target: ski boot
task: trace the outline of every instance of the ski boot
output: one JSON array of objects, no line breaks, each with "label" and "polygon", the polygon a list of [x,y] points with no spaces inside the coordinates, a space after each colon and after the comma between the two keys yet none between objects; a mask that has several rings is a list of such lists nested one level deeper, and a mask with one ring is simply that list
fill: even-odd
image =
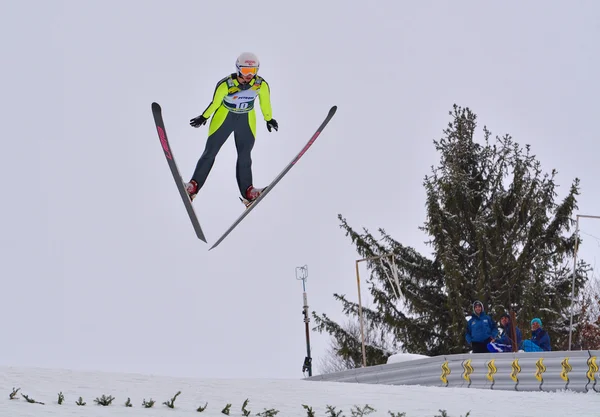
[{"label": "ski boot", "polygon": [[240,199],[244,204],[247,208],[249,208],[251,204],[255,201],[266,188],[267,187],[261,188],[256,188],[252,185],[247,188],[245,195],[245,198],[240,197]]},{"label": "ski boot", "polygon": [[193,201],[196,196],[198,192],[198,185],[196,181],[192,179],[189,183],[184,183],[184,186],[186,190],[191,201]]}]

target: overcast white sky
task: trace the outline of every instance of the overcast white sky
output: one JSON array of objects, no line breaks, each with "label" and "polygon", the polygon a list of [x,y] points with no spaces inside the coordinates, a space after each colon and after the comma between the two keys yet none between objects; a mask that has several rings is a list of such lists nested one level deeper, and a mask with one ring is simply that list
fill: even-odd
[{"label": "overcast white sky", "polygon": [[[400,241],[429,253],[418,227],[425,221],[423,178],[439,160],[432,143],[447,125],[452,103],[471,107],[494,134],[510,133],[521,144],[530,143],[546,171],[557,168],[560,199],[576,175],[583,181],[578,213],[600,215],[600,178],[598,129],[600,6],[596,1],[506,2],[494,5],[473,1],[318,1],[286,2],[270,0],[216,2],[200,1],[58,1],[0,0],[0,24],[3,139],[0,274],[2,327],[0,364],[46,366],[212,377],[300,377],[305,351],[301,282],[295,280],[295,267],[307,264],[309,309],[342,318],[334,291],[356,299],[354,264],[357,255],[335,217],[341,212],[356,229],[382,227]],[[258,136],[253,154],[255,184],[263,187],[293,158],[335,103],[338,114],[302,160],[219,247],[211,251],[194,234],[159,145],[150,109],[153,100],[163,105],[166,126],[183,178],[189,178],[206,142],[207,127],[191,128],[188,121],[206,109],[217,81],[232,71],[238,53],[249,50],[261,58],[261,74],[271,84],[273,112],[281,127],[278,133],[268,133],[259,111]],[[232,136],[222,149],[204,189],[194,204],[211,245],[242,211],[235,180],[235,149]],[[315,370],[330,338],[311,333]],[[590,239],[581,256],[600,257],[599,240]],[[582,221],[582,231],[600,237],[600,221]]]}]

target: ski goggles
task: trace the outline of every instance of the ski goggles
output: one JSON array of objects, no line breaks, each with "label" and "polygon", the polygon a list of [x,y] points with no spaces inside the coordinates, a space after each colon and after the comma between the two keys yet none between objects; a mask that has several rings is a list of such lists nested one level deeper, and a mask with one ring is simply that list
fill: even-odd
[{"label": "ski goggles", "polygon": [[258,71],[258,68],[256,67],[238,67],[238,71],[243,75],[256,75]]}]

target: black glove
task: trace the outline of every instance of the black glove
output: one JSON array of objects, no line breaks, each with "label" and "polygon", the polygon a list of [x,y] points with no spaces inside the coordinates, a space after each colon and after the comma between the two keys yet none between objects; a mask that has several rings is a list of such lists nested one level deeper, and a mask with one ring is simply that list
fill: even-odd
[{"label": "black glove", "polygon": [[198,127],[205,124],[207,120],[208,119],[201,115],[197,117],[190,120],[190,125],[197,128]]},{"label": "black glove", "polygon": [[273,128],[274,129],[277,131],[278,131],[278,124],[276,120],[274,119],[272,119],[266,122],[266,123],[268,131],[271,132]]}]

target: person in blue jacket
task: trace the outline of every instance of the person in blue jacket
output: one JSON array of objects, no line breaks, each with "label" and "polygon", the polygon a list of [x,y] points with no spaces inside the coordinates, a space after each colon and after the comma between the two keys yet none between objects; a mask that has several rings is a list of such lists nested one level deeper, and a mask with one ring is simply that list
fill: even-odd
[{"label": "person in blue jacket", "polygon": [[473,353],[485,353],[489,352],[487,346],[488,342],[494,342],[499,332],[496,324],[494,320],[484,312],[483,304],[479,301],[475,301],[473,304],[473,313],[467,324],[466,339],[467,343],[471,345]]},{"label": "person in blue jacket", "polygon": [[[513,348],[512,327],[509,314],[505,313],[501,316],[500,323],[503,329],[503,333],[501,337],[495,341],[488,343],[487,347],[490,352],[512,352]],[[516,344],[517,348],[521,346],[522,338],[522,334],[519,328],[515,325],[515,330],[517,342]]]},{"label": "person in blue jacket", "polygon": [[532,335],[530,340],[526,340],[523,342],[522,349],[526,352],[551,351],[550,338],[548,334],[542,327],[542,321],[538,318],[534,318],[531,322]]}]

